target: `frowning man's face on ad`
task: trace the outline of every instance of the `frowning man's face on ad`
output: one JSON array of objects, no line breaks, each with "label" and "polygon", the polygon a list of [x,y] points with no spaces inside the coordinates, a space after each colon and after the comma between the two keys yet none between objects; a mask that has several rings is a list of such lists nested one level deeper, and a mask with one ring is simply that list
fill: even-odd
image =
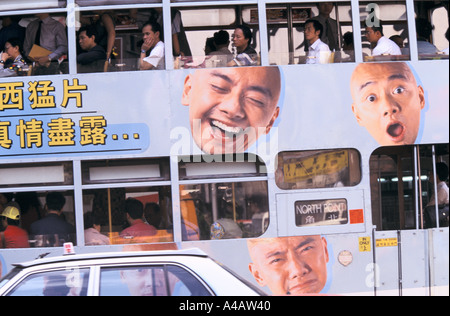
[{"label": "frowning man's face on ad", "polygon": [[264,239],[252,239],[248,241],[248,247],[250,256],[252,261],[249,265],[250,271],[260,286],[268,286],[274,295],[298,295],[315,293],[319,293],[325,286],[327,279],[327,265],[329,258],[326,239],[318,235],[312,236],[303,236],[287,237]]},{"label": "frowning man's face on ad", "polygon": [[182,104],[190,107],[190,122],[192,135],[195,142],[202,151],[208,154],[225,154],[245,151],[262,135],[268,134],[279,114],[278,100],[280,96],[281,84],[280,70],[276,67],[250,67],[248,68],[224,68],[199,70],[187,76],[185,80],[182,99]]},{"label": "frowning man's face on ad", "polygon": [[382,146],[414,144],[420,128],[421,111],[425,105],[425,101],[423,88],[417,85],[414,75],[406,63],[366,63],[357,66],[351,78],[351,92],[353,100],[352,109],[355,116],[359,124],[365,127],[375,140]]}]

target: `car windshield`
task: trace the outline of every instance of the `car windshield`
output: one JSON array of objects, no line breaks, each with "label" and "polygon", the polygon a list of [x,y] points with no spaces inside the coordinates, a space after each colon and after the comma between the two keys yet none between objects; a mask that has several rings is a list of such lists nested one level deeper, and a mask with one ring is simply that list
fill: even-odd
[{"label": "car windshield", "polygon": [[16,267],[13,269],[2,278],[0,280],[0,288],[16,275],[21,271],[21,268]]}]

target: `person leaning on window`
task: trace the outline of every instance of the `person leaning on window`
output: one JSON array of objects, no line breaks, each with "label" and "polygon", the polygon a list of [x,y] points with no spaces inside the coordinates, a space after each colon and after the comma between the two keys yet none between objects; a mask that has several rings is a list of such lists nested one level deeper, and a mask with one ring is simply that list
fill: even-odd
[{"label": "person leaning on window", "polygon": [[164,52],[164,43],[160,40],[161,28],[158,22],[153,21],[149,21],[142,27],[143,43],[141,46],[139,65],[139,70],[151,70],[155,69],[162,70],[165,68]]}]

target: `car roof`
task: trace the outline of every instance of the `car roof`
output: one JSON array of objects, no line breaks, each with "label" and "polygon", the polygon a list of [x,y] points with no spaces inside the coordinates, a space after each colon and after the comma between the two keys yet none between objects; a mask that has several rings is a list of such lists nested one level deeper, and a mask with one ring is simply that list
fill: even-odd
[{"label": "car roof", "polygon": [[68,254],[68,255],[52,257],[36,259],[32,261],[25,262],[13,264],[13,266],[21,268],[26,268],[39,265],[66,262],[89,260],[104,259],[116,259],[144,257],[169,256],[188,256],[203,257],[205,258],[209,256],[201,250],[197,248],[190,248],[192,249],[173,250],[151,251],[141,251],[119,252],[121,251],[113,252],[104,252],[80,254]]}]

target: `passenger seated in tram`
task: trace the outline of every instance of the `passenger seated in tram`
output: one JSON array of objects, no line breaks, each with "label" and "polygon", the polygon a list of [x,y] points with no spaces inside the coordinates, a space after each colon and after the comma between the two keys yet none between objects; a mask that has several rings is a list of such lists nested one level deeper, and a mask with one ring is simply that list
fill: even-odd
[{"label": "passenger seated in tram", "polygon": [[206,56],[211,56],[208,60],[207,64],[209,64],[213,67],[226,67],[233,60],[234,56],[230,51],[228,47],[229,47],[230,41],[228,32],[223,30],[214,33],[212,40],[214,46],[214,50],[210,51]]},{"label": "passenger seated in tram", "polygon": [[417,85],[416,79],[408,65],[402,62],[389,62],[385,63],[364,63],[357,66],[352,75],[350,85],[353,101],[352,110],[358,123],[366,129],[381,146],[403,145],[414,144],[418,135],[421,122],[421,111],[425,106],[425,100],[423,87]]},{"label": "passenger seated in tram", "polygon": [[20,208],[17,203],[11,202],[3,211],[0,216],[1,221],[0,224],[0,248],[29,248],[28,234],[26,231],[19,227],[20,221]]},{"label": "passenger seated in tram", "polygon": [[383,28],[380,20],[378,20],[379,23],[377,27],[375,22],[373,26],[366,26],[365,33],[366,31],[366,36],[368,40],[371,44],[373,48],[372,52],[372,56],[389,55],[401,55],[402,53],[399,46],[394,42],[388,38],[383,34]]},{"label": "passenger seated in tram", "polygon": [[110,239],[106,236],[101,233],[101,220],[99,216],[97,216],[91,212],[84,214],[84,227],[85,245],[89,246],[90,245],[110,245]]},{"label": "passenger seated in tram", "polygon": [[403,54],[404,53],[409,52],[409,48],[408,47],[405,51],[404,42],[403,38],[399,35],[393,35],[389,37],[389,39],[396,43],[398,47],[399,47]]},{"label": "passenger seated in tram", "polygon": [[116,37],[116,29],[115,31],[116,20],[115,16],[111,13],[107,11],[93,11],[94,14],[90,13],[89,16],[83,15],[80,18],[82,26],[92,26],[96,31],[96,41],[99,46],[103,47],[106,53],[106,60],[109,60],[114,57],[114,48]]},{"label": "passenger seated in tram", "polygon": [[141,50],[139,62],[139,69],[142,70],[155,70],[153,69],[161,70],[165,69],[164,50],[164,43],[160,39],[161,32],[161,28],[160,24],[155,21],[149,21],[143,26],[142,31],[144,41],[141,47]]},{"label": "passenger seated in tram", "polygon": [[321,35],[323,31],[323,27],[321,23],[316,20],[309,19],[305,23],[305,38],[308,42],[308,52],[306,60],[306,64],[322,64],[329,63],[331,54],[330,50],[327,44],[321,41]]},{"label": "passenger seated in tram", "polygon": [[143,204],[138,199],[128,198],[125,202],[125,207],[126,219],[130,226],[122,231],[120,234],[120,237],[125,238],[146,237],[153,236],[157,234],[156,228],[149,224],[143,221],[144,212],[144,208]]},{"label": "passenger seated in tram", "polygon": [[232,38],[232,44],[236,51],[236,56],[227,66],[248,66],[257,65],[258,61],[257,62],[258,55],[254,48],[251,45],[252,37],[253,37],[251,29],[245,25],[240,25],[235,28]]},{"label": "passenger seated in tram", "polygon": [[66,202],[66,200],[63,194],[59,192],[49,192],[46,197],[46,204],[47,216],[31,224],[30,235],[34,237],[36,241],[35,246],[38,247],[48,247],[61,246],[65,242],[76,242],[75,237],[75,227],[66,221],[62,216],[63,209]]},{"label": "passenger seated in tram", "polygon": [[22,46],[21,41],[17,38],[11,38],[6,42],[0,57],[0,77],[7,77],[20,75],[19,74],[24,71],[28,71],[29,66],[27,64],[22,54]]},{"label": "passenger seated in tram", "polygon": [[353,36],[353,32],[346,32],[343,36],[343,45],[342,43],[343,52],[349,57],[343,57],[341,58],[341,62],[348,61],[355,61],[354,41]]},{"label": "passenger seated in tram", "polygon": [[78,73],[84,73],[103,72],[104,70],[105,63],[107,60],[106,52],[102,46],[98,45],[96,41],[97,35],[95,28],[92,26],[88,26],[80,28],[79,33],[79,42],[80,46],[83,51],[77,57]]},{"label": "passenger seated in tram", "polygon": [[430,37],[433,29],[433,27],[430,22],[426,19],[422,18],[417,18],[415,22],[416,22],[417,45],[418,52],[419,56],[421,55],[428,54],[432,55],[437,54],[439,50],[438,50],[436,46],[429,42]]}]

